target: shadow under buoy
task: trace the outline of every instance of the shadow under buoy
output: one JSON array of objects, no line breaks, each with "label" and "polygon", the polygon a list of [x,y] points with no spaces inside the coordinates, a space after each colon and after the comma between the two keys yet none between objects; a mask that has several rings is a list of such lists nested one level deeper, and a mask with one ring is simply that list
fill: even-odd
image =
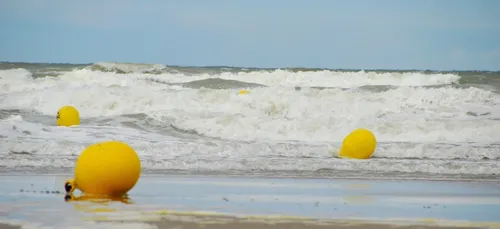
[{"label": "shadow under buoy", "polygon": [[86,202],[99,203],[120,202],[126,204],[132,204],[134,203],[128,195],[118,196],[114,196],[94,195],[86,195],[84,194],[80,196],[78,196],[71,194],[66,194],[64,197],[64,201],[67,202]]}]

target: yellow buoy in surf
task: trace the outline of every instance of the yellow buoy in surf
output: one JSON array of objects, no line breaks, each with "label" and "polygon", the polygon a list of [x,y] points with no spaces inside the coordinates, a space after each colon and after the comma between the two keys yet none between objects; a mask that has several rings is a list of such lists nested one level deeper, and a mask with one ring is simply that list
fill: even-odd
[{"label": "yellow buoy in surf", "polygon": [[82,193],[101,196],[120,196],[124,195],[134,187],[140,177],[141,171],[141,164],[138,156],[134,149],[125,143],[117,141],[108,141],[97,143],[90,146],[83,150],[76,161],[74,178],[67,181],[64,186],[67,193],[71,194],[76,189],[80,190]]},{"label": "yellow buoy in surf", "polygon": [[56,118],[56,124],[59,126],[67,126],[80,125],[80,118],[78,110],[75,107],[71,106],[63,106],[58,110]]},{"label": "yellow buoy in surf", "polygon": [[243,89],[239,91],[238,94],[241,95],[246,94],[251,92],[245,89]]},{"label": "yellow buoy in surf", "polygon": [[366,129],[361,128],[355,130],[345,137],[342,144],[339,155],[341,157],[359,159],[366,159],[370,157],[375,150],[376,146],[376,139],[373,133]]}]

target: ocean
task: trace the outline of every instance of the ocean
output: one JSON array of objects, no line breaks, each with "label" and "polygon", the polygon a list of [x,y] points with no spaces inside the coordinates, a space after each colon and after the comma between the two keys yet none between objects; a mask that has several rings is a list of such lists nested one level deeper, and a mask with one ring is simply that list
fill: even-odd
[{"label": "ocean", "polygon": [[[144,173],[241,175],[248,176],[362,178],[394,179],[500,180],[500,72],[468,71],[370,70],[355,69],[349,70],[290,68],[273,69],[243,68],[221,66],[211,67],[170,66],[161,64],[103,63],[85,64],[15,63],[0,62],[0,173],[37,173],[52,172],[71,173],[78,154],[88,145],[107,140],[121,140],[132,146],[140,156]],[[371,159],[365,160],[342,159],[337,156],[343,138],[356,128],[368,128],[376,135],[378,146]],[[55,126],[57,109],[66,105],[72,105],[80,111],[81,125],[68,128]],[[237,94],[242,89],[250,90],[248,94]]]}]

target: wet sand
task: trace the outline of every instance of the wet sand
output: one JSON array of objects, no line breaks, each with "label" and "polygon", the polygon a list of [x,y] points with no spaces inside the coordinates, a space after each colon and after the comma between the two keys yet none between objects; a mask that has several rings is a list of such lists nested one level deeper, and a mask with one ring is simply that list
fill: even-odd
[{"label": "wet sand", "polygon": [[20,228],[19,224],[27,228],[61,228],[76,227],[89,229],[94,228],[203,228],[207,229],[216,228],[226,229],[233,228],[356,228],[500,228],[500,184],[493,182],[402,181],[347,179],[244,178],[246,177],[143,175],[139,182],[129,194],[129,198],[120,200],[103,200],[87,199],[77,194],[69,198],[65,196],[63,189],[64,181],[70,176],[52,175],[0,175],[0,229]]},{"label": "wet sand", "polygon": [[[457,225],[453,226],[435,225],[437,226],[425,225],[417,225],[419,224],[409,225],[405,224],[377,223],[349,222],[325,222],[317,223],[296,221],[294,222],[264,222],[241,220],[236,220],[216,222],[212,219],[204,218],[198,222],[198,221],[189,222],[174,220],[163,220],[145,225],[138,225],[138,228],[177,229],[253,229],[257,228],[262,229],[280,229],[284,228],[295,229],[383,229],[387,228],[402,229],[455,229],[457,228],[468,229],[491,228],[484,226],[463,226]],[[20,229],[25,227],[18,225],[0,224],[0,229]]]}]

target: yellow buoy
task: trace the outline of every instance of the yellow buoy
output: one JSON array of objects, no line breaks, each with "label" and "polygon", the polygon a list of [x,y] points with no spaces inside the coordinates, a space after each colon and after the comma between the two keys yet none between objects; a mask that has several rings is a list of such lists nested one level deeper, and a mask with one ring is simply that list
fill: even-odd
[{"label": "yellow buoy", "polygon": [[344,138],[340,152],[339,156],[347,158],[364,159],[368,158],[372,155],[375,150],[376,146],[376,139],[373,133],[366,129],[361,128],[357,129]]},{"label": "yellow buoy", "polygon": [[65,126],[80,125],[80,118],[78,110],[75,107],[71,106],[65,106],[61,108],[60,108],[57,113],[56,122],[58,126]]},{"label": "yellow buoy", "polygon": [[141,169],[140,159],[134,149],[122,142],[116,141],[107,141],[91,145],[83,150],[76,161],[74,178],[65,182],[65,189],[67,193],[72,193],[76,188],[85,194],[111,196],[120,196],[125,194],[134,187],[140,177]]},{"label": "yellow buoy", "polygon": [[237,93],[241,95],[249,93],[250,91],[243,89],[239,91],[239,92]]}]

